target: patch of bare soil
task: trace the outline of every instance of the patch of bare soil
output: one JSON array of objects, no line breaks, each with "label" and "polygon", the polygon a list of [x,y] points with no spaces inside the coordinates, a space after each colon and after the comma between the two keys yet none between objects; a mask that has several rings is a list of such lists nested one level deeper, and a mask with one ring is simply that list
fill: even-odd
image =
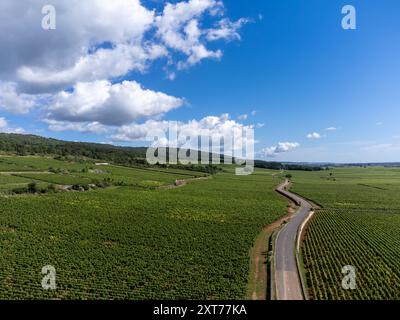
[{"label": "patch of bare soil", "polygon": [[0,226],[0,233],[15,233],[17,228],[14,226],[10,226],[10,225],[8,226]]},{"label": "patch of bare soil", "polygon": [[114,247],[118,245],[118,241],[112,240],[106,240],[108,241],[104,241],[103,244],[108,247]]},{"label": "patch of bare soil", "polygon": [[1,170],[0,175],[14,175],[33,174],[52,174],[52,172],[46,171],[2,171]]},{"label": "patch of bare soil", "polygon": [[208,176],[204,177],[200,177],[188,179],[180,180],[175,180],[174,184],[167,185],[163,186],[161,186],[157,189],[173,189],[177,188],[182,187],[194,181],[201,180],[207,180],[212,178],[212,176]]}]

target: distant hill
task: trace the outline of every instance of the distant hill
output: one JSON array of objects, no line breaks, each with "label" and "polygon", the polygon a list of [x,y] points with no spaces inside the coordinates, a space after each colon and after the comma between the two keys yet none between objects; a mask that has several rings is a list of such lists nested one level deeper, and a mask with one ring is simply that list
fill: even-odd
[{"label": "distant hill", "polygon": [[59,140],[33,135],[12,134],[0,133],[0,151],[14,153],[21,155],[57,155],[65,157],[69,156],[78,157],[83,157],[119,163],[132,160],[144,159],[146,154],[146,148],[142,147],[119,147],[111,145],[82,142],[72,142]]},{"label": "distant hill", "polygon": [[[11,153],[19,155],[50,155],[67,158],[74,157],[86,158],[127,165],[139,166],[147,166],[146,155],[147,147],[123,147],[105,144],[82,142],[75,142],[65,141],[33,135],[14,134],[0,133],[0,151],[4,153]],[[293,170],[309,170],[307,171],[321,170],[323,166],[299,164],[283,164],[279,162],[269,162],[261,160],[255,160],[255,167],[280,170],[280,169]],[[222,163],[228,162],[230,163],[234,160],[229,156],[219,155]],[[212,154],[205,154],[198,151],[198,159],[202,158],[209,158],[211,164]]]},{"label": "distant hill", "polygon": [[[49,155],[64,159],[73,158],[84,158],[106,162],[131,166],[149,166],[146,160],[147,147],[123,147],[105,144],[82,142],[75,142],[65,141],[33,135],[12,134],[0,133],[0,152],[16,154],[21,156],[30,155]],[[211,165],[212,154],[198,151],[198,159],[210,158],[210,165],[189,165],[183,167],[186,169],[200,171],[205,171],[211,173],[216,172],[216,166]],[[227,160],[233,161],[231,157],[221,155],[217,155],[222,163]],[[175,167],[182,167],[183,165],[178,164],[176,165],[168,165]],[[168,151],[167,153],[167,162],[168,160]]]}]

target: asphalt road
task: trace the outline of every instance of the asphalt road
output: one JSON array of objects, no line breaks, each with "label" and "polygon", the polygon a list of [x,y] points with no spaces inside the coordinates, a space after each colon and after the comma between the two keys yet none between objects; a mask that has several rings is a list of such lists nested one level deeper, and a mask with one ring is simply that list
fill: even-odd
[{"label": "asphalt road", "polygon": [[312,207],[307,201],[292,193],[286,190],[290,182],[286,181],[278,187],[277,191],[298,204],[300,208],[285,226],[281,230],[278,235],[276,240],[275,255],[275,269],[276,299],[279,300],[303,300],[303,296],[300,279],[298,274],[296,261],[295,250],[297,233],[303,221],[307,218]]}]

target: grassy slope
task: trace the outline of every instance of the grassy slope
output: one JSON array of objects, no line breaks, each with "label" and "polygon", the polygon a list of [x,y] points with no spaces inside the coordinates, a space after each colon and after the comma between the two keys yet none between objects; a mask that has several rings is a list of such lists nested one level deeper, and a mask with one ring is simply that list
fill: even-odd
[{"label": "grassy slope", "polygon": [[[117,166],[97,166],[92,163],[88,162],[79,163],[59,161],[49,157],[27,156],[23,157],[15,156],[0,156],[0,192],[4,192],[12,190],[13,188],[27,186],[29,182],[35,181],[41,186],[45,187],[50,184],[70,185],[77,184],[89,184],[96,181],[101,181],[108,179],[116,184],[120,182],[125,185],[150,186],[157,186],[169,184],[173,184],[176,179],[185,179],[204,176],[204,173],[193,171],[173,169],[132,168]],[[45,173],[51,168],[57,170],[61,170],[61,172],[56,174],[50,173]]]},{"label": "grassy slope", "polygon": [[[332,170],[332,176],[327,172],[309,173],[295,172],[294,177],[294,191],[321,204],[324,208],[318,212],[309,229],[304,244],[304,256],[310,290],[311,297],[315,299],[400,299],[400,227],[400,169],[378,168],[346,168]],[[344,265],[354,265],[357,269],[357,290],[342,290],[341,281],[343,277],[341,270]]]},{"label": "grassy slope", "polygon": [[[274,193],[273,186],[276,182],[267,170],[259,170],[256,174],[248,177],[238,177],[229,172],[218,174],[214,179],[197,181],[181,188],[166,190],[147,190],[125,187],[84,192],[53,194],[41,196],[0,197],[0,298],[129,298],[134,299],[167,298],[178,299],[213,298],[222,299],[241,298],[245,296],[249,270],[249,251],[262,228],[286,212],[286,201]],[[54,292],[47,292],[41,289],[41,268],[48,264],[56,266],[58,289]],[[161,181],[171,174],[156,173]],[[152,176],[145,180],[154,180]]]}]

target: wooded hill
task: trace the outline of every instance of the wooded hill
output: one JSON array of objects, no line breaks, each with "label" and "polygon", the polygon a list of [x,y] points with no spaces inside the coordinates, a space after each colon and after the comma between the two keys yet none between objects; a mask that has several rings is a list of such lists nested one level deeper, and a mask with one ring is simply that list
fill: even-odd
[{"label": "wooded hill", "polygon": [[[0,133],[0,152],[21,155],[51,155],[62,158],[85,158],[119,164],[134,166],[148,166],[146,159],[146,147],[123,147],[105,144],[82,142],[75,142],[65,141],[33,135],[12,134]],[[278,162],[269,162],[261,160],[255,160],[255,167],[280,170],[280,169],[293,170],[321,170],[321,166],[312,166],[291,164],[289,165]],[[232,162],[231,158],[220,154],[221,163],[225,163],[228,159]],[[185,169],[195,168],[197,170],[201,167],[206,166],[185,166]],[[198,159],[205,155],[198,151]],[[211,164],[212,155],[211,152],[208,156]],[[207,171],[211,170],[214,166],[209,165]],[[177,167],[182,165],[173,165]]]}]

